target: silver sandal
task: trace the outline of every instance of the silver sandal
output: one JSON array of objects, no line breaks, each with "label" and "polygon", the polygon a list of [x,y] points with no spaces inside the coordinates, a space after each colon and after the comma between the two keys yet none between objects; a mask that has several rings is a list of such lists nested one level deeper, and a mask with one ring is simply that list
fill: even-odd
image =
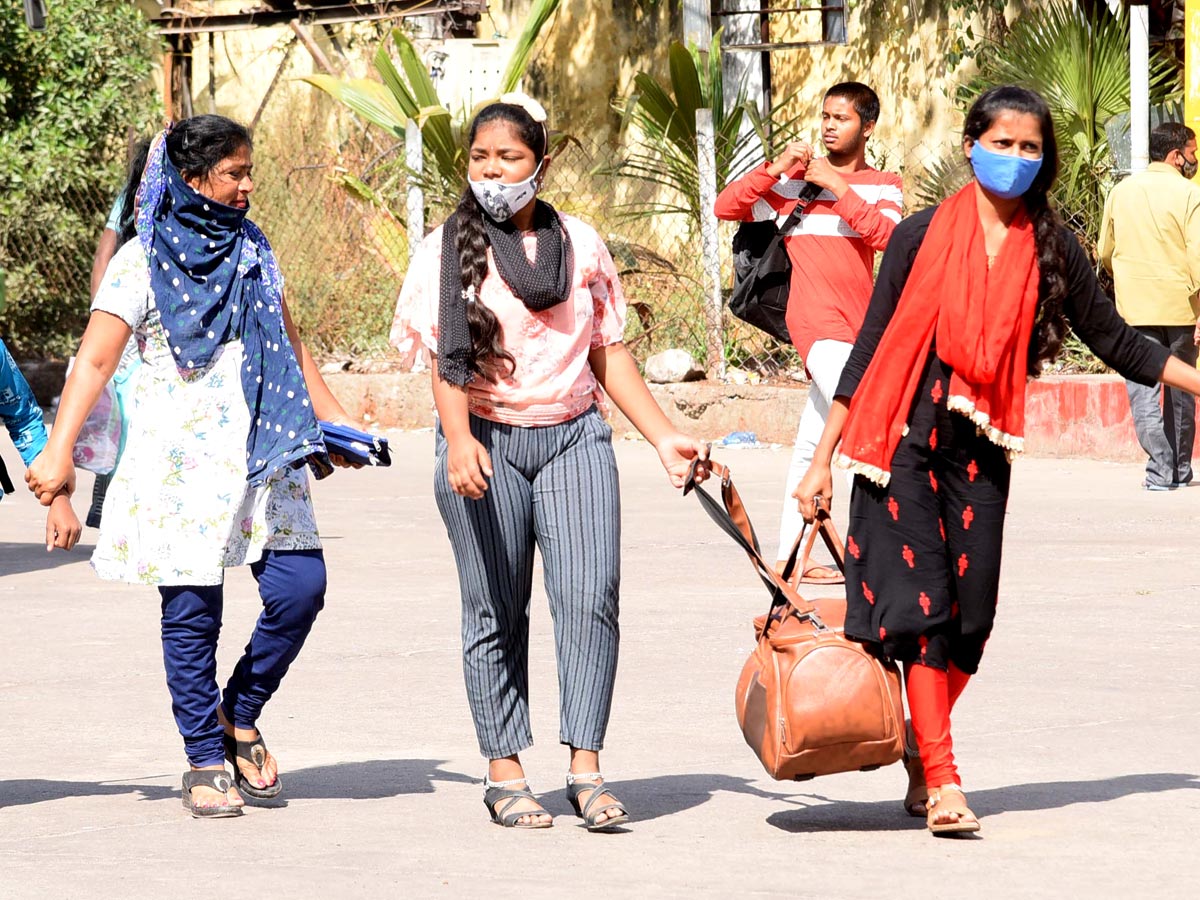
[{"label": "silver sandal", "polygon": [[[526,829],[542,829],[551,827],[553,823],[537,821],[523,824],[518,820],[528,817],[550,816],[527,786],[526,778],[495,782],[484,776],[485,794],[483,800],[493,821],[505,828]],[[530,800],[538,804],[537,809],[508,812],[511,807],[522,799]],[[513,789],[512,785],[526,785],[520,789]]]},{"label": "silver sandal", "polygon": [[[600,773],[568,773],[566,778],[567,796],[577,816],[584,819],[588,831],[601,832],[629,822],[630,818],[624,805],[607,789],[605,780]],[[593,809],[599,798],[606,794],[615,801]],[[620,814],[611,816],[602,820],[598,817],[610,810],[620,810]],[[580,795],[588,791],[593,792],[586,802],[581,805]]]}]

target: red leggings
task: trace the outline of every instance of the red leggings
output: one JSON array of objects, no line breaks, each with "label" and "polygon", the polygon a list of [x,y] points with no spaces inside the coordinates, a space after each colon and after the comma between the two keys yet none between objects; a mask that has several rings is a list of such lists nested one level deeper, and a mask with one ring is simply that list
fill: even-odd
[{"label": "red leggings", "polygon": [[961,784],[954,761],[950,728],[950,712],[971,676],[963,672],[951,662],[947,671],[915,663],[906,666],[906,689],[912,725],[924,771],[927,786],[934,787],[952,783]]}]

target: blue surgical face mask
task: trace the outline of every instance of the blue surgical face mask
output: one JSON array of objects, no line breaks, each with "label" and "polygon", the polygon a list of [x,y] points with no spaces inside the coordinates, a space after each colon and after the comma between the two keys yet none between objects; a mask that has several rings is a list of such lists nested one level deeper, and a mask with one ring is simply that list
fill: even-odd
[{"label": "blue surgical face mask", "polygon": [[533,199],[539,187],[538,178],[542,168],[542,161],[529,178],[514,183],[508,183],[497,180],[484,180],[478,181],[468,178],[468,183],[477,200],[489,216],[498,223],[506,221]]},{"label": "blue surgical face mask", "polygon": [[981,186],[990,193],[1005,199],[1012,199],[1022,196],[1032,185],[1042,165],[1043,158],[1029,159],[1021,156],[996,153],[986,149],[977,140],[973,145],[970,160],[975,175]]}]

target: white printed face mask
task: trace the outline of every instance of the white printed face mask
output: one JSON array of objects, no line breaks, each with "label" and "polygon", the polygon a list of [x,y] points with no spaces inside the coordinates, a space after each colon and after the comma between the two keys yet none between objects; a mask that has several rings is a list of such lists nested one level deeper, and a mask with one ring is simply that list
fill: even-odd
[{"label": "white printed face mask", "polygon": [[468,178],[469,185],[475,197],[490,218],[499,223],[505,222],[532,200],[538,189],[537,180],[543,165],[539,163],[533,174],[520,182],[508,183],[497,180],[486,180],[478,181]]}]

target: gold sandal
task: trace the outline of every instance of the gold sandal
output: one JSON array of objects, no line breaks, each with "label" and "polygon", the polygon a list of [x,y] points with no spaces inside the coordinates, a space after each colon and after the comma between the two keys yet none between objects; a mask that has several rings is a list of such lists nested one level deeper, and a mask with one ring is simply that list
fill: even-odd
[{"label": "gold sandal", "polygon": [[[953,784],[947,784],[930,791],[927,818],[927,827],[934,835],[949,835],[973,833],[981,830],[980,822],[967,805],[965,795],[960,786]],[[948,814],[955,816],[953,821],[937,821],[940,817]]]},{"label": "gold sandal", "polygon": [[906,730],[903,763],[909,779],[908,787],[904,800],[904,807],[907,814],[915,818],[926,817],[929,794],[925,781],[924,769],[916,744],[915,736],[910,722],[906,722]]}]

